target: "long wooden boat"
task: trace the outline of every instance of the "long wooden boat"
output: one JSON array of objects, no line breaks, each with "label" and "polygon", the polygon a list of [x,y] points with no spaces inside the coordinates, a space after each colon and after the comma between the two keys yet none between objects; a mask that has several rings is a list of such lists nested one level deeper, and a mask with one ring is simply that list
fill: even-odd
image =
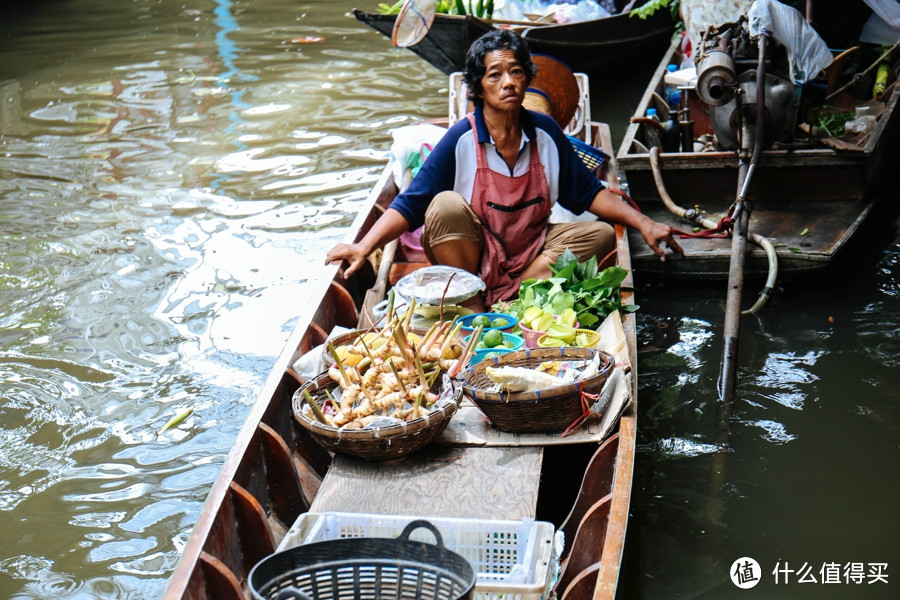
[{"label": "long wooden boat", "polygon": [[[777,276],[794,277],[822,272],[842,254],[873,214],[878,214],[888,201],[887,182],[892,178],[900,143],[900,117],[897,108],[899,94],[890,87],[882,98],[886,106],[873,132],[856,147],[839,148],[840,143],[774,146],[763,151],[751,182],[752,211],[749,232],[769,240],[777,258]],[[694,224],[677,217],[663,203],[661,190],[665,191],[677,207],[697,209],[714,222],[725,216],[738,194],[738,151],[662,151],[657,155],[661,179],[654,178],[649,130],[656,127],[643,118],[651,107],[666,116],[664,75],[667,65],[681,63],[677,41],[666,51],[637,108],[616,155],[633,199],[651,218],[690,233]],[[724,279],[728,276],[731,247],[731,239],[694,237],[679,240],[686,253],[685,257],[672,256],[663,264],[643,246],[637,243],[632,257],[637,273],[653,277]],[[710,124],[710,109],[692,90],[689,94],[688,112],[695,140],[714,132]],[[761,246],[748,242],[744,272],[748,277],[763,278],[769,271],[769,257]],[[894,56],[894,71],[898,61]]]},{"label": "long wooden boat", "polygon": [[[504,447],[464,449],[438,447],[441,456],[415,454],[399,460],[373,463],[324,451],[294,419],[291,400],[302,381],[292,367],[300,357],[322,343],[334,326],[357,327],[365,307],[382,296],[390,283],[388,249],[379,268],[367,268],[344,280],[333,267],[312,293],[320,301],[301,316],[251,410],[211,490],[168,585],[165,599],[242,600],[251,597],[247,577],[254,564],[275,551],[298,518],[312,515],[317,507],[332,511],[360,501],[371,512],[397,510],[379,514],[420,514],[435,517],[526,518],[548,521],[564,532],[568,554],[557,587],[560,598],[613,599],[618,585],[629,514],[636,432],[636,401],[626,406],[610,436],[600,442],[526,447]],[[359,213],[346,240],[360,239],[398,191],[388,165],[368,197],[367,208]],[[505,493],[518,465],[524,464],[531,478],[522,485],[533,488],[534,495]],[[621,317],[627,355],[633,368],[635,361],[635,323],[630,313]],[[617,260],[622,267],[630,269],[628,240],[624,228],[617,226]],[[502,468],[505,476],[491,478],[479,476],[487,463]],[[612,150],[607,127],[594,123],[603,147]],[[633,303],[631,276],[622,285],[622,302]],[[636,375],[633,369],[626,390],[636,400]],[[373,492],[379,478],[387,478],[389,493]],[[608,180],[616,183],[614,158],[608,170]],[[380,502],[383,508],[372,510],[371,501]]]},{"label": "long wooden boat", "polygon": [[[661,9],[645,20],[623,13],[601,19],[565,24],[533,25],[512,24],[528,41],[532,52],[551,55],[568,64],[573,71],[582,72],[608,88],[611,75],[632,67],[637,61],[654,60],[667,46],[674,30],[674,22],[667,9]],[[473,41],[494,27],[511,26],[500,21],[491,21],[470,15],[437,14],[429,32],[423,40],[409,49],[446,75],[464,70],[466,52]],[[353,9],[356,19],[390,38],[397,15],[376,13]],[[618,0],[617,5],[621,8],[628,4],[627,0]]]}]

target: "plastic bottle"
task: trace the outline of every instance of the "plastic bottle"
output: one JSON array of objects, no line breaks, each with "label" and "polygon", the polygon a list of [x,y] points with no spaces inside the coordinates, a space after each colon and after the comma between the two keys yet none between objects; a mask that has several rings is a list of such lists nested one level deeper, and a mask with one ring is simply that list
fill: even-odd
[{"label": "plastic bottle", "polygon": [[[669,117],[664,124],[663,145],[664,152],[679,152],[680,148],[680,129],[678,117],[678,106],[671,106],[669,113]],[[678,100],[680,101],[680,94]]]},{"label": "plastic bottle", "polygon": [[[665,93],[665,100],[670,107],[677,104],[674,98],[677,93],[678,95],[678,101],[680,101],[680,94],[675,84],[671,82],[672,80],[672,76],[668,77],[664,77]],[[667,67],[667,74],[674,74],[678,69],[678,65],[674,64],[669,64]]]}]

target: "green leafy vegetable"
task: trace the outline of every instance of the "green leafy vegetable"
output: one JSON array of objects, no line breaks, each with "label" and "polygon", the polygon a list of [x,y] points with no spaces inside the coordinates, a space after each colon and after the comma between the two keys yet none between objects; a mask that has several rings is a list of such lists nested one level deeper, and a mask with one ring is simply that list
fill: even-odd
[{"label": "green leafy vegetable", "polygon": [[830,137],[839,137],[843,135],[844,131],[845,123],[855,117],[855,111],[845,111],[841,112],[824,112],[820,113],[817,125],[818,129]]},{"label": "green leafy vegetable", "polygon": [[661,8],[668,7],[671,15],[674,21],[679,22],[679,14],[680,0],[650,0],[641,6],[630,9],[630,16],[636,16],[644,20],[656,13]]},{"label": "green leafy vegetable", "polygon": [[553,314],[561,314],[567,307],[575,310],[580,327],[595,328],[613,311],[633,312],[638,309],[638,305],[621,305],[620,286],[629,273],[618,265],[599,271],[596,256],[581,264],[568,248],[550,268],[552,277],[545,279],[528,279],[521,283],[518,299],[509,304],[496,309],[522,318],[525,309],[534,306]]}]

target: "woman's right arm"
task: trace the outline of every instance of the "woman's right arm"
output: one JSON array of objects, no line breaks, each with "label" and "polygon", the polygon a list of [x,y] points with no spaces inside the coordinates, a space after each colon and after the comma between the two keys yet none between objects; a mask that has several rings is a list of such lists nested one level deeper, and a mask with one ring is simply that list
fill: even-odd
[{"label": "woman's right arm", "polygon": [[349,244],[341,243],[330,250],[326,256],[325,265],[336,263],[346,262],[347,266],[344,271],[344,276],[348,277],[358,270],[373,251],[396,239],[403,233],[409,229],[409,222],[396,210],[388,208],[376,222],[362,240],[357,243]]}]

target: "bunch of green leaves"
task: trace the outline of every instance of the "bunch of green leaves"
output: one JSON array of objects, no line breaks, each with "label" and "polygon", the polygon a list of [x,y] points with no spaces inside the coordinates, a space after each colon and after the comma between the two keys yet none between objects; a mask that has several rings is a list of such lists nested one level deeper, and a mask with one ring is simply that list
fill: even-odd
[{"label": "bunch of green leaves", "polygon": [[[468,8],[463,0],[436,0],[436,4],[435,9],[436,13],[455,15],[473,15],[479,18],[493,19],[494,0],[476,0],[473,5],[473,0],[467,0]],[[403,5],[406,0],[399,0],[395,4],[391,5],[384,3],[378,3],[378,12],[382,14],[398,14]]]},{"label": "bunch of green leaves", "polygon": [[679,14],[680,0],[650,0],[638,7],[632,8],[630,12],[630,16],[635,16],[644,20],[656,13],[659,9],[668,7],[670,14],[675,22],[679,22],[680,18]]},{"label": "bunch of green leaves", "polygon": [[378,3],[377,8],[378,12],[382,14],[398,14],[405,0],[399,0],[392,5],[384,3]]},{"label": "bunch of green leaves", "polygon": [[506,312],[521,318],[526,308],[534,306],[550,313],[559,315],[567,308],[574,308],[580,327],[595,328],[613,311],[634,312],[638,305],[621,305],[620,285],[628,275],[628,271],[618,266],[611,266],[599,272],[596,256],[580,264],[576,256],[567,249],[554,264],[550,265],[551,277],[547,279],[528,279],[521,282],[518,299],[505,306],[498,307],[499,312]]},{"label": "bunch of green leaves", "polygon": [[843,135],[846,122],[855,117],[855,111],[827,112],[822,111],[819,115],[817,126],[820,131],[826,135],[832,137],[839,137]]}]

